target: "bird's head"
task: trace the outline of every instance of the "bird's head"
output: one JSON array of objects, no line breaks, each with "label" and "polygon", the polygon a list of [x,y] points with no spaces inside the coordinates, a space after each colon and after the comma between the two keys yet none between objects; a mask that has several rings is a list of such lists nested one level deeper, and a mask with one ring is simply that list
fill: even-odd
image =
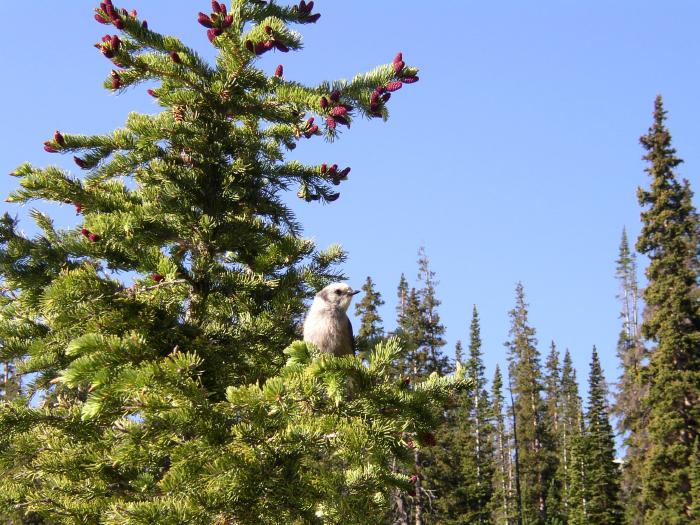
[{"label": "bird's head", "polygon": [[355,291],[348,285],[344,283],[334,283],[327,286],[315,295],[315,301],[319,301],[325,306],[330,308],[339,309],[343,311],[347,311],[353,296],[360,292],[359,291]]}]

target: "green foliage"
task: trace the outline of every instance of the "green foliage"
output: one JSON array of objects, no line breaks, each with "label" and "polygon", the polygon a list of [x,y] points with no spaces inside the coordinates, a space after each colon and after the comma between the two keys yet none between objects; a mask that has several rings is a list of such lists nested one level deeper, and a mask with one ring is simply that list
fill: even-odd
[{"label": "green foliage", "polygon": [[645,208],[641,214],[643,225],[636,248],[650,258],[646,274],[649,283],[643,294],[646,305],[642,334],[657,346],[652,350],[648,368],[643,375],[650,389],[644,399],[648,417],[649,446],[643,457],[641,498],[647,524],[683,525],[697,522],[697,516],[692,515],[694,489],[691,482],[689,469],[695,441],[700,433],[700,366],[700,315],[697,291],[699,273],[698,252],[698,216],[691,202],[692,194],[687,181],[679,182],[673,170],[682,162],[671,145],[671,136],[665,126],[666,115],[660,95],[655,101],[654,124],[640,140],[646,151],[644,158],[649,164],[646,170],[651,177],[650,190],[638,190],[639,203]]},{"label": "green foliage", "polygon": [[635,254],[629,248],[626,230],[623,229],[616,269],[620,290],[618,295],[621,305],[622,326],[617,346],[617,352],[622,368],[615,395],[615,401],[611,409],[618,422],[618,429],[624,438],[625,452],[622,468],[621,497],[625,512],[625,521],[630,525],[643,525],[643,507],[640,500],[641,469],[643,455],[648,446],[646,412],[643,401],[648,389],[644,379],[644,374],[649,354],[642,341],[638,319],[638,306],[640,295],[637,279],[637,267]]},{"label": "green foliage", "polygon": [[518,484],[521,492],[522,518],[524,523],[544,524],[547,515],[546,501],[552,476],[551,457],[544,446],[551,441],[545,423],[545,407],[541,394],[543,389],[539,351],[536,347],[535,330],[529,325],[527,307],[522,284],[518,283],[516,290],[516,304],[509,314],[511,319],[510,339],[506,344],[509,351],[509,372],[512,384],[514,418],[517,425],[517,438],[514,445],[517,449],[517,469],[519,476]]},{"label": "green foliage", "polygon": [[[473,385],[472,389],[462,394],[446,412],[446,422],[440,434],[439,446],[433,450],[433,463],[426,474],[430,489],[435,492],[433,519],[435,523],[455,524],[462,523],[491,524],[489,507],[492,491],[491,481],[493,476],[493,454],[491,438],[490,405],[485,387],[486,383],[482,355],[478,312],[474,306],[470,328],[469,358],[464,365]],[[461,363],[461,349],[457,348],[457,363]]]},{"label": "green foliage", "polygon": [[613,431],[609,421],[607,396],[608,392],[596,348],[594,345],[590,367],[589,384],[589,398],[586,416],[586,432],[584,440],[584,451],[586,462],[586,510],[587,522],[592,525],[612,525],[621,524],[623,515],[620,503],[619,468],[615,461],[615,448]]},{"label": "green foliage", "polygon": [[[470,385],[461,367],[450,378],[427,373],[409,389],[393,372],[403,352],[396,338],[376,345],[366,358],[321,356],[296,339],[306,300],[327,283],[343,278],[336,267],[346,256],[336,245],[320,252],[302,233],[284,195],[291,188],[305,201],[333,202],[347,171],[285,159],[298,141],[322,135],[331,140],[357,116],[387,117],[386,101],[372,93],[417,71],[387,64],[354,78],[310,86],[263,73],[258,62],[268,43],[281,50],[301,48],[301,38],[288,24],[316,21],[303,4],[289,7],[249,0],[236,0],[228,14],[210,14],[220,34],[209,34],[219,54],[214,65],[174,37],[163,35],[106,1],[95,16],[122,29],[119,36],[97,45],[118,66],[104,86],[117,93],[150,80],[158,83],[152,92],[163,111],[153,115],[130,113],[123,128],[98,136],[58,133],[46,143],[46,150],[72,154],[83,173],[75,177],[56,167],[38,168],[25,162],[13,172],[20,182],[9,201],[75,202],[81,223],[64,231],[55,229],[48,215],[31,213],[42,233],[30,240],[8,214],[0,220],[0,334],[1,362],[14,362],[30,379],[22,398],[0,404],[0,506],[58,523],[365,523],[383,514],[392,490],[410,491],[409,478],[391,468],[394,463],[410,462],[413,452],[431,444],[438,413],[451,394]],[[323,123],[316,129],[307,120],[313,114]]]},{"label": "green foliage", "polygon": [[382,320],[379,314],[379,308],[385,303],[381,298],[381,293],[375,290],[373,280],[368,275],[362,289],[365,293],[361,301],[357,302],[355,306],[355,315],[360,317],[361,323],[355,339],[358,347],[361,351],[366,351],[384,336],[384,331],[382,325]]}]

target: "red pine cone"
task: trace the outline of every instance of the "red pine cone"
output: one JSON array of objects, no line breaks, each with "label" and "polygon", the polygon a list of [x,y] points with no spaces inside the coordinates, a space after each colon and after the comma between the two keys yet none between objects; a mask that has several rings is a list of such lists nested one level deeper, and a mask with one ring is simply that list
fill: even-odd
[{"label": "red pine cone", "polygon": [[155,98],[158,98],[158,96],[154,90],[152,89],[148,89],[147,92],[149,95]]},{"label": "red pine cone", "polygon": [[110,39],[110,44],[112,48],[115,52],[118,52],[119,48],[120,48],[121,42],[118,36],[119,35],[112,35]]},{"label": "red pine cone", "polygon": [[349,167],[347,167],[344,169],[338,174],[339,178],[346,179],[351,170],[351,168]]},{"label": "red pine cone", "polygon": [[389,82],[385,87],[387,92],[393,92],[399,90],[402,86],[402,82],[398,81],[393,81],[395,82]]},{"label": "red pine cone", "polygon": [[203,26],[207,28],[211,28],[213,27],[213,23],[210,17],[204,13],[199,11],[198,16],[198,22]]},{"label": "red pine cone", "polygon": [[337,164],[334,164],[329,168],[328,173],[330,176],[334,176],[337,172],[337,168],[338,168]]},{"label": "red pine cone", "polygon": [[113,18],[112,21],[115,27],[120,30],[123,29],[124,26],[123,21],[119,18]]},{"label": "red pine cone", "polygon": [[345,107],[341,106],[333,107],[330,111],[330,115],[335,117],[339,117],[345,115],[348,111]]},{"label": "red pine cone", "polygon": [[370,98],[370,102],[371,104],[375,104],[377,102],[379,95],[379,94],[376,90],[372,92]]},{"label": "red pine cone", "polygon": [[341,194],[336,192],[331,194],[326,197],[326,201],[330,202],[334,202],[335,201],[339,198],[340,195]]},{"label": "red pine cone", "polygon": [[214,39],[222,34],[224,32],[219,28],[213,28],[207,30],[207,36],[209,40],[209,41],[213,43]]},{"label": "red pine cone", "polygon": [[54,141],[62,147],[66,146],[65,145],[65,140],[62,134],[57,130],[56,130],[54,134]]},{"label": "red pine cone", "polygon": [[212,0],[211,4],[213,12],[215,13],[219,13],[222,11],[221,6],[216,0]]},{"label": "red pine cone", "polygon": [[340,98],[340,92],[336,90],[337,91],[333,91],[330,96],[330,100],[335,103],[339,102]]},{"label": "red pine cone", "polygon": [[99,235],[94,233],[90,233],[88,236],[88,239],[92,242],[96,242],[100,240],[101,238]]},{"label": "red pine cone", "polygon": [[380,105],[376,102],[371,102],[370,105],[370,111],[374,114],[379,111],[380,107]]},{"label": "red pine cone", "polygon": [[265,50],[266,51],[268,51],[275,47],[275,42],[271,40],[269,40],[262,43]]},{"label": "red pine cone", "polygon": [[404,68],[405,67],[405,63],[402,61],[398,61],[400,62],[394,62],[393,64],[393,68],[396,74],[399,75]]},{"label": "red pine cone", "polygon": [[46,141],[45,143],[44,141],[44,150],[47,152],[51,153],[55,153],[58,151],[52,146],[50,141]]},{"label": "red pine cone", "polygon": [[307,18],[307,20],[309,23],[313,23],[317,22],[321,15],[320,13],[315,13],[317,14],[312,15]]},{"label": "red pine cone", "polygon": [[328,105],[328,101],[325,96],[323,96],[320,98],[320,102],[319,102],[322,109],[326,109]]},{"label": "red pine cone", "polygon": [[82,235],[85,235],[83,236],[87,237],[91,234],[89,230],[85,228],[82,228],[81,231]]},{"label": "red pine cone", "polygon": [[394,65],[395,64],[403,61],[402,52],[397,53],[397,54],[393,60]]},{"label": "red pine cone", "polygon": [[273,29],[269,25],[264,27],[264,31],[269,35],[271,35],[273,33]]},{"label": "red pine cone", "polygon": [[381,98],[383,102],[387,102],[390,98],[391,97],[391,93],[387,93],[389,92],[385,93],[384,93]]},{"label": "red pine cone", "polygon": [[176,51],[172,51],[170,54],[170,56],[173,62],[179,64],[181,63],[181,59],[179,55]]},{"label": "red pine cone", "polygon": [[281,78],[283,75],[283,66],[284,65],[280,64],[276,67],[275,71],[274,76]]},{"label": "red pine cone", "polygon": [[305,136],[306,138],[310,138],[311,136],[315,135],[319,128],[317,125],[313,125],[306,133],[305,131]]},{"label": "red pine cone", "polygon": [[250,40],[246,40],[244,44],[245,48],[250,52],[253,53],[255,49],[255,47],[252,41]]},{"label": "red pine cone", "polygon": [[325,174],[327,171],[327,165],[326,163],[322,163],[320,167],[320,172],[321,174]]},{"label": "red pine cone", "polygon": [[83,169],[86,167],[86,163],[82,158],[75,156],[74,155],[73,159],[77,166]]},{"label": "red pine cone", "polygon": [[386,92],[386,87],[384,86],[378,86],[375,88],[375,92],[379,93],[377,94],[382,94]]},{"label": "red pine cone", "polygon": [[121,79],[119,73],[114,70],[113,69],[111,73],[112,81],[112,88],[115,89],[119,89],[121,85]]},{"label": "red pine cone", "polygon": [[129,14],[132,18],[137,18],[137,11],[134,9],[132,9]]},{"label": "red pine cone", "polygon": [[165,278],[164,276],[158,273],[153,273],[151,276],[151,277],[154,281],[158,283],[164,280]]},{"label": "red pine cone", "polygon": [[222,28],[227,28],[231,26],[233,21],[233,15],[229,15],[225,16],[222,22]]},{"label": "red pine cone", "polygon": [[82,211],[82,205],[79,203],[75,202],[74,204],[76,211],[76,215],[80,214]]},{"label": "red pine cone", "polygon": [[106,25],[110,23],[110,21],[104,18],[104,17],[96,8],[95,12],[96,10],[94,17],[96,21],[102,24]]},{"label": "red pine cone", "polygon": [[147,29],[148,29],[148,24],[146,20],[143,20],[142,23],[142,28]]},{"label": "red pine cone", "polygon": [[407,84],[411,84],[416,82],[419,81],[419,77],[417,76],[408,76],[403,78],[402,77],[402,82]]},{"label": "red pine cone", "polygon": [[227,13],[227,8],[225,4],[224,3],[220,3],[220,7],[221,11],[220,12],[224,15],[228,14]]}]

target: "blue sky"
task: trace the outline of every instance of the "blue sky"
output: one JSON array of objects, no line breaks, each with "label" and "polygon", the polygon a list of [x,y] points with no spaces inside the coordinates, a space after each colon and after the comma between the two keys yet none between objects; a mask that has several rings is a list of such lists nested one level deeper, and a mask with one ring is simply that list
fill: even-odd
[{"label": "blue sky", "polygon": [[[389,105],[391,117],[387,123],[359,121],[332,145],[317,138],[302,143],[292,157],[315,163],[327,161],[353,167],[349,182],[341,184],[341,198],[331,206],[294,202],[306,233],[322,247],[340,242],[350,255],[344,270],[356,288],[371,274],[387,303],[382,311],[388,329],[394,326],[395,289],[402,271],[415,282],[417,248],[424,244],[440,283],[438,289],[450,354],[457,339],[466,339],[472,304],[476,304],[481,314],[483,346],[489,375],[497,362],[504,364],[509,310],[513,307],[515,283],[522,280],[543,355],[552,340],[571,351],[584,390],[592,345],[597,345],[608,380],[616,378],[615,344],[619,328],[614,265],[623,225],[635,239],[640,227],[635,187],[648,184],[637,138],[649,128],[654,97],[661,92],[669,114],[668,125],[683,163],[678,172],[698,188],[700,113],[697,23],[700,5],[693,1],[657,2],[498,2],[316,1],[322,19],[315,26],[300,26],[307,48],[300,53],[266,54],[260,64],[269,71],[283,62],[286,77],[312,84],[325,79],[346,78],[391,60],[401,50],[407,63],[421,68],[421,81],[396,93]],[[122,125],[128,111],[156,112],[157,107],[140,86],[117,98],[100,87],[111,65],[92,45],[109,29],[92,21],[94,3],[80,0],[47,7],[7,1],[0,23],[2,125],[0,129],[0,173],[8,173],[23,160],[40,165],[55,163],[75,171],[69,159],[43,153],[42,144],[56,129],[81,133],[100,133]],[[156,1],[118,5],[137,9],[154,30],[174,33],[209,57],[214,53],[196,19],[197,10],[208,11],[208,1]],[[57,215],[57,224],[69,226],[77,222],[71,207],[36,205]],[[0,181],[3,196],[13,188],[16,180],[5,176]],[[25,217],[28,209],[2,204],[3,209]]]}]

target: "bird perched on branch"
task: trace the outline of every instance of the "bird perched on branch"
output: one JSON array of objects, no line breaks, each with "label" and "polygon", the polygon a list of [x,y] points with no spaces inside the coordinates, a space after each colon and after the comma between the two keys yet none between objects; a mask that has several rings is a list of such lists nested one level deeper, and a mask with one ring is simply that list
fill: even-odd
[{"label": "bird perched on branch", "polygon": [[336,356],[354,354],[355,348],[352,326],[346,313],[353,296],[360,292],[343,283],[334,283],[327,286],[317,293],[306,317],[303,329],[303,341],[313,343],[320,351],[330,353]]}]

